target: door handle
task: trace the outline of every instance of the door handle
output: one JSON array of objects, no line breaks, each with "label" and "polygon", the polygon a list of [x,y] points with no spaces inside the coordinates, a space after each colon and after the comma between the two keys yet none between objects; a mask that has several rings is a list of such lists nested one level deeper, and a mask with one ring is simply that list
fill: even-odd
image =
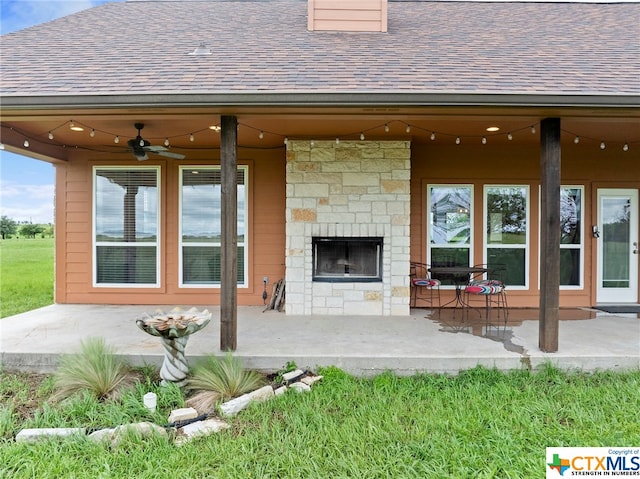
[{"label": "door handle", "polygon": [[637,255],[638,253],[638,242],[633,242],[634,251],[633,249],[632,253]]}]

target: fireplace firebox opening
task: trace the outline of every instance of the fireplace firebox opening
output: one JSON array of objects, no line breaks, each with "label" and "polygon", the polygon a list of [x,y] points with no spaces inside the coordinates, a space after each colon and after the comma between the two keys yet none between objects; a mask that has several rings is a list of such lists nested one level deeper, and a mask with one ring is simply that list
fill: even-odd
[{"label": "fireplace firebox opening", "polygon": [[382,282],[382,256],[383,238],[377,237],[313,237],[312,241],[313,259],[313,281],[324,282]]}]

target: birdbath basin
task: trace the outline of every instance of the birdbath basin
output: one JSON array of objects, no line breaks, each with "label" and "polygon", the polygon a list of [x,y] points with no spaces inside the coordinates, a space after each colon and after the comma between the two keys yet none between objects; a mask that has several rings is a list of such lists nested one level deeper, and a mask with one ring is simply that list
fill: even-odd
[{"label": "birdbath basin", "polygon": [[146,313],[136,320],[137,327],[151,335],[160,337],[164,350],[164,358],[160,372],[163,385],[174,383],[181,387],[185,385],[188,371],[188,363],[185,356],[185,349],[189,336],[203,328],[208,324],[211,318],[211,314],[207,309],[200,311],[195,308],[185,311],[177,307],[167,313],[158,311],[152,315]]}]

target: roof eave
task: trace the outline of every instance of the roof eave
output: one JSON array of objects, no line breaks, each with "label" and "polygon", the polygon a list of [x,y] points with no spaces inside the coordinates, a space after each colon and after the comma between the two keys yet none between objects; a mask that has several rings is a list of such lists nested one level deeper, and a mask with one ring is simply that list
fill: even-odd
[{"label": "roof eave", "polygon": [[3,109],[32,110],[37,109],[94,108],[156,108],[179,107],[362,107],[380,106],[413,107],[417,106],[522,107],[640,108],[640,94],[630,93],[603,94],[599,93],[498,93],[418,92],[342,92],[257,92],[182,93],[149,93],[94,95],[50,95],[18,96],[2,95]]}]

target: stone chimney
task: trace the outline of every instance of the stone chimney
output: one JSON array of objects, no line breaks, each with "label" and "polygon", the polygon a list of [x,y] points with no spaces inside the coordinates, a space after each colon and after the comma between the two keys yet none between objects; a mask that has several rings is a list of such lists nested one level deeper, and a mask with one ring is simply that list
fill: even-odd
[{"label": "stone chimney", "polygon": [[308,0],[308,31],[340,31],[363,32],[387,32],[387,0]]}]

